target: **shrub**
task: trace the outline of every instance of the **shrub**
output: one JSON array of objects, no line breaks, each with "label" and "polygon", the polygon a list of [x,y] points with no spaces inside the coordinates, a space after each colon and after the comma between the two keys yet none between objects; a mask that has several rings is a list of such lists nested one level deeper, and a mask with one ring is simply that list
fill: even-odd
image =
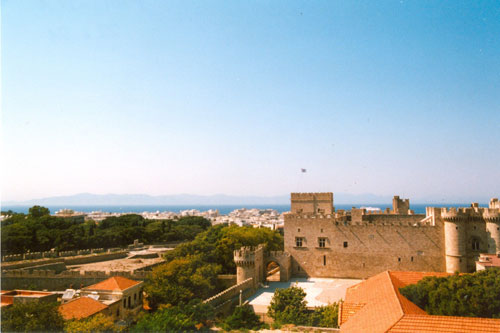
[{"label": "shrub", "polygon": [[302,288],[293,286],[285,289],[276,289],[268,309],[268,314],[277,324],[287,324],[304,325],[308,323],[308,318],[305,298],[306,294]]},{"label": "shrub", "polygon": [[249,305],[244,305],[236,307],[232,315],[226,318],[222,326],[226,330],[231,330],[248,329],[257,330],[261,329],[263,325],[260,321],[258,316],[254,313],[253,308]]}]

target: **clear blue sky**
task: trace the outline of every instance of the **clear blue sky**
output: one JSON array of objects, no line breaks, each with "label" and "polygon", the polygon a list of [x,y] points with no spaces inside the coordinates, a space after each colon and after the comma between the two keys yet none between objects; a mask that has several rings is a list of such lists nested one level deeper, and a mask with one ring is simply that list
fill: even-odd
[{"label": "clear blue sky", "polygon": [[500,1],[122,1],[41,1],[2,0],[2,199],[19,200],[84,192],[99,193],[195,194],[280,195],[295,191],[325,191],[390,195],[450,201],[500,196]]}]

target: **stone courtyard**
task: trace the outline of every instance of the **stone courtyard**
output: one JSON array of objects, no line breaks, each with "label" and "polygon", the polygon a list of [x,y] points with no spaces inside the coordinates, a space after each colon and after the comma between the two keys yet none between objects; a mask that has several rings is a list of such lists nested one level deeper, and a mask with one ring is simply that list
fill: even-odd
[{"label": "stone courtyard", "polygon": [[267,313],[267,308],[270,303],[275,290],[279,288],[288,288],[292,286],[297,286],[302,288],[306,293],[306,299],[308,308],[312,308],[327,305],[330,303],[337,302],[345,296],[347,288],[356,284],[362,281],[357,279],[316,278],[293,278],[287,282],[269,282],[268,286],[258,289],[256,293],[248,299],[249,303],[257,314],[262,314]]}]

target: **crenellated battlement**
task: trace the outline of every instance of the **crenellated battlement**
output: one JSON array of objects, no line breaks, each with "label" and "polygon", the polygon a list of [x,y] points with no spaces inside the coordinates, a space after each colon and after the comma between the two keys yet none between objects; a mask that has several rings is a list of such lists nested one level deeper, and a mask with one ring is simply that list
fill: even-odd
[{"label": "crenellated battlement", "polygon": [[29,278],[33,279],[40,278],[54,278],[58,279],[65,278],[101,278],[105,279],[114,276],[121,276],[133,279],[142,279],[146,278],[149,272],[136,270],[137,271],[64,271],[58,274],[53,270],[31,270],[33,271],[18,269],[12,270],[2,270],[2,278]]},{"label": "crenellated battlement", "polygon": [[291,199],[294,200],[311,200],[315,198],[318,200],[333,200],[333,192],[293,192],[295,193],[291,193]]},{"label": "crenellated battlement", "polygon": [[238,250],[235,250],[233,254],[234,255],[234,259],[236,266],[241,267],[250,267],[254,266],[256,258],[264,251],[264,246],[262,244],[256,247],[252,246],[243,247]]},{"label": "crenellated battlement", "polygon": [[122,251],[121,248],[104,249],[106,248],[96,248],[94,249],[75,250],[69,251],[55,251],[33,252],[28,252],[21,254],[14,254],[2,256],[2,262],[8,262],[30,260],[56,258],[72,257],[85,255],[96,254],[109,253],[113,252]]},{"label": "crenellated battlement", "polygon": [[484,210],[483,217],[484,219],[489,222],[500,222],[500,209],[491,208],[487,208]]},{"label": "crenellated battlement", "polygon": [[474,222],[486,220],[489,221],[495,221],[500,218],[500,209],[481,208],[474,204],[473,203],[472,207],[448,208],[441,208],[440,212],[443,219],[448,222],[452,222],[469,221]]}]

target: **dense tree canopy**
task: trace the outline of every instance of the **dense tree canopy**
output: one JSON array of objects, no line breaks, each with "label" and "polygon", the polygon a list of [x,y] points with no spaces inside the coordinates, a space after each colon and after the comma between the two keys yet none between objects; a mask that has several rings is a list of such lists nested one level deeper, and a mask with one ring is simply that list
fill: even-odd
[{"label": "dense tree canopy", "polygon": [[58,250],[73,250],[90,248],[113,247],[125,246],[132,243],[136,239],[146,243],[192,240],[199,233],[210,227],[211,223],[207,219],[200,217],[184,217],[177,220],[148,220],[139,215],[133,214],[107,218],[97,224],[93,221],[85,221],[81,218],[66,218],[50,216],[48,208],[33,206],[28,215],[22,214],[14,214],[9,218],[2,222],[2,253],[6,254],[41,251],[48,251],[54,248]]},{"label": "dense tree canopy", "polygon": [[70,333],[84,333],[91,332],[95,333],[114,332],[118,332],[123,331],[123,328],[116,326],[112,318],[99,313],[91,317],[79,320],[70,320],[65,322],[64,327],[64,331]]},{"label": "dense tree canopy", "polygon": [[145,286],[145,290],[148,296],[148,301],[149,305],[152,309],[156,309],[162,304],[176,305],[182,302],[187,302],[194,298],[206,299],[213,295],[219,288],[217,277],[220,271],[220,266],[216,264],[203,262],[200,255],[194,255],[174,259],[167,263],[159,266],[154,269],[149,280]]},{"label": "dense tree canopy", "polygon": [[265,228],[241,227],[234,225],[227,226],[225,225],[217,225],[198,235],[193,241],[182,244],[173,251],[169,252],[166,256],[167,261],[172,259],[189,255],[200,255],[203,261],[209,263],[214,263],[220,265],[222,274],[234,274],[236,269],[233,258],[234,251],[244,246],[256,246],[260,244],[265,244],[268,251],[274,251],[283,250],[284,244],[283,238],[278,232]]},{"label": "dense tree canopy", "polygon": [[447,277],[427,277],[423,279],[416,284],[399,289],[402,294],[428,313],[434,315],[440,315],[493,318],[500,318],[500,268],[495,268],[477,272],[472,274],[457,274]]},{"label": "dense tree canopy", "polygon": [[233,258],[233,251],[243,246],[253,246],[264,243],[269,250],[279,250],[283,248],[283,237],[278,233],[266,228],[258,228],[221,225],[216,225],[197,235],[194,240],[180,245],[165,255],[167,263],[156,267],[153,271],[150,279],[146,282],[145,289],[150,307],[156,309],[162,304],[176,305],[182,302],[186,302],[194,297],[205,299],[222,290],[216,277],[222,273],[234,274],[236,270]]},{"label": "dense tree canopy", "polygon": [[178,332],[191,331],[203,329],[210,325],[209,321],[213,318],[214,314],[213,308],[210,305],[202,303],[200,300],[196,299],[186,303],[181,303],[177,306],[171,306],[163,307],[154,313],[144,315],[131,330],[133,332]]},{"label": "dense tree canopy", "polygon": [[63,330],[64,320],[58,310],[58,303],[36,302],[16,303],[6,308],[2,308],[1,315],[1,330],[4,332],[43,332],[54,331],[59,332]]}]

